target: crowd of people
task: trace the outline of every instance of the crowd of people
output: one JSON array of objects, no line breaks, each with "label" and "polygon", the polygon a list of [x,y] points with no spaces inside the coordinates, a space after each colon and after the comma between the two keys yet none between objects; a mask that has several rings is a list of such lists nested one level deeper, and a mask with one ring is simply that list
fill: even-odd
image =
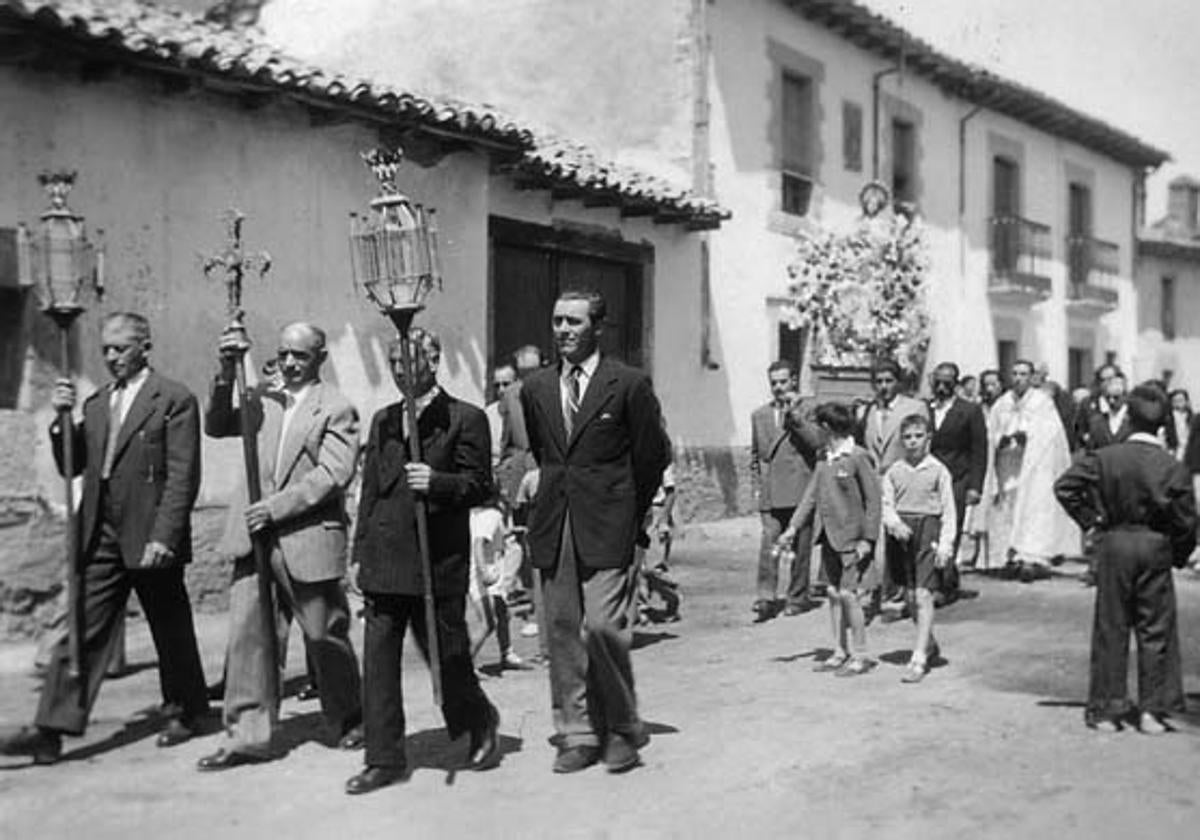
[{"label": "crowd of people", "polygon": [[[408,778],[401,652],[409,630],[431,670],[449,737],[467,736],[465,766],[484,771],[501,763],[500,714],[485,692],[478,667],[488,638],[496,636],[499,669],[530,670],[511,644],[510,616],[521,616],[549,677],[557,773],[575,773],[600,762],[614,774],[637,767],[650,735],[638,712],[630,649],[636,623],[678,620],[682,597],[669,568],[676,487],[666,426],[648,376],[600,352],[607,303],[595,291],[565,291],[553,307],[554,365],[530,345],[493,371],[494,399],[484,410],[452,396],[437,381],[442,348],[437,335],[416,326],[390,343],[387,360],[401,399],[375,413],[362,440],[357,409],[320,375],[327,339],[318,326],[300,321],[281,330],[272,373],[234,400],[246,335],[232,326],[216,342],[217,368],[203,412],[190,391],[150,367],[151,325],[138,313],[113,313],[101,325],[102,355],[113,379],[84,402],[81,421],[49,430],[63,472],[64,441],[70,435],[83,488],[77,539],[83,562],[83,622],[76,652],[69,633],[53,637],[35,721],[0,742],[0,752],[51,765],[61,757],[64,737],[82,735],[102,682],[123,647],[122,618],[130,592],[137,592],[155,643],[166,723],[156,742],[168,748],[193,738],[212,698],[222,702],[224,736],[197,769],[215,773],[278,759],[281,654],[293,618],[303,634],[311,683],[334,745],[364,752],[364,767],[344,784],[347,794],[365,794]],[[873,672],[867,626],[876,615],[913,619],[915,636],[903,682],[922,683],[941,654],[934,632],[936,608],[959,597],[961,566],[1035,582],[1066,557],[1088,556],[1098,591],[1087,724],[1120,729],[1136,711],[1142,731],[1162,731],[1183,702],[1171,567],[1186,563],[1196,542],[1193,476],[1200,471],[1200,434],[1185,394],[1150,382],[1127,391],[1121,371],[1108,364],[1075,400],[1028,360],[1012,364],[1006,390],[997,370],[966,378],[950,361],[932,369],[928,401],[907,394],[905,371],[888,359],[872,369],[873,398],[851,402],[800,398],[794,365],[779,360],[766,371],[772,400],[753,413],[750,472],[762,524],[752,616],[762,622],[828,605],[833,646],[816,670],[850,678]],[[199,487],[201,434],[245,439],[249,475],[233,498],[217,552],[232,564],[228,640],[223,675],[215,692],[205,685],[183,572],[192,552],[190,517]],[[1129,632],[1139,637],[1139,700],[1131,703],[1124,683]],[[347,583],[361,595],[365,634],[361,660],[353,646]],[[75,410],[75,387],[60,379],[52,401],[63,417]]]},{"label": "crowd of people", "polygon": [[[933,632],[935,608],[957,599],[961,566],[1030,583],[1052,576],[1051,568],[1069,559],[1087,559],[1085,583],[1097,587],[1090,686],[1085,721],[1094,728],[1114,731],[1132,722],[1143,732],[1166,732],[1168,716],[1184,708],[1171,569],[1189,564],[1196,541],[1197,430],[1186,393],[1152,380],[1129,390],[1120,369],[1108,363],[1096,371],[1094,387],[1071,396],[1049,378],[1044,367],[1022,359],[1010,366],[1007,389],[999,370],[963,378],[954,362],[938,363],[929,378],[931,397],[926,403],[901,393],[904,374],[896,363],[882,359],[871,371],[872,399],[819,403],[797,396],[797,372],[787,360],[773,363],[767,370],[772,400],[752,414],[751,468],[762,521],[757,597],[751,609],[759,622],[813,608],[810,590],[825,590],[833,633],[832,653],[815,670],[849,678],[869,673],[874,664],[868,653],[867,626],[874,612],[911,617],[915,625],[912,655],[901,681],[921,683],[941,652]],[[1128,699],[1126,672],[1130,631],[1138,638],[1139,702]],[[785,558],[789,578],[779,597],[779,566]]]}]

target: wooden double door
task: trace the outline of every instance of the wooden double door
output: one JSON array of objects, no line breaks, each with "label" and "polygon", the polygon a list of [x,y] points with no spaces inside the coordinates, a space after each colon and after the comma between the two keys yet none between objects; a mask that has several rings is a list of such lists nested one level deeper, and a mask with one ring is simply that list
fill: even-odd
[{"label": "wooden double door", "polygon": [[539,347],[547,364],[555,359],[551,320],[554,303],[560,293],[570,289],[595,289],[607,300],[607,319],[601,338],[601,352],[643,368],[643,311],[647,270],[653,251],[643,246],[494,217],[490,220],[491,260],[491,283],[490,364],[508,361],[517,348],[531,344]]}]

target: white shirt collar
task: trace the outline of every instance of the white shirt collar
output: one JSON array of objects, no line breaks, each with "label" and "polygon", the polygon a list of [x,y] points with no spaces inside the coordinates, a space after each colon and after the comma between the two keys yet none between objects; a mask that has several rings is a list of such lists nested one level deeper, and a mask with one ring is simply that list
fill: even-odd
[{"label": "white shirt collar", "polygon": [[[145,366],[135,374],[124,382],[124,388],[127,395],[133,395],[139,390],[149,376],[150,370],[148,366]],[[116,390],[119,382],[115,379],[112,384],[112,390]],[[124,400],[129,401],[128,396]]]},{"label": "white shirt collar", "polygon": [[415,406],[419,417],[424,411],[440,393],[440,386],[436,384],[431,389],[421,396],[415,399]]},{"label": "white shirt collar", "polygon": [[839,457],[851,455],[856,445],[852,437],[843,438],[836,446],[831,447],[828,453],[828,460],[833,461]]},{"label": "white shirt collar", "polygon": [[902,463],[914,470],[923,470],[934,466],[938,463],[935,457],[931,453],[927,452],[918,463],[913,464],[905,457],[900,458],[896,463]]},{"label": "white shirt collar", "polygon": [[[599,362],[600,355],[598,349],[592,352],[583,362],[578,365],[581,369],[583,377],[589,380],[594,374]],[[567,376],[573,365],[563,358],[560,374],[564,379]]]},{"label": "white shirt collar", "polygon": [[1137,442],[1151,444],[1160,448],[1165,448],[1163,442],[1157,436],[1144,432],[1136,432],[1128,436],[1127,441],[1132,442]]},{"label": "white shirt collar", "polygon": [[283,395],[285,402],[285,411],[290,411],[300,404],[311,391],[316,383],[315,380],[307,383],[296,390],[292,390],[285,387],[278,390]]}]

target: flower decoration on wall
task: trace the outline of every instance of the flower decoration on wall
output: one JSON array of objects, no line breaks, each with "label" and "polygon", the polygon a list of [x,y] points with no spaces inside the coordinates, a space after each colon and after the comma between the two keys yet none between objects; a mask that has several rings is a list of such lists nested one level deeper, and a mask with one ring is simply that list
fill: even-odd
[{"label": "flower decoration on wall", "polygon": [[791,328],[808,328],[813,331],[818,365],[863,366],[878,358],[893,358],[909,373],[921,370],[929,342],[929,316],[925,298],[929,266],[924,231],[918,220],[908,214],[871,212],[864,201],[864,215],[852,231],[841,233],[821,231],[801,239],[796,256],[788,268],[790,305],[784,314]]}]

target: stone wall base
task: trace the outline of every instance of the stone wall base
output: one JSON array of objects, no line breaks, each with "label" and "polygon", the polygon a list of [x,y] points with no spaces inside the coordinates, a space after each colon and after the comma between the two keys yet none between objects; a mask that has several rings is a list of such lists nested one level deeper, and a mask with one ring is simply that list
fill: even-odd
[{"label": "stone wall base", "polygon": [[[36,497],[19,494],[0,498],[0,639],[35,635],[61,607],[65,579],[63,521]],[[686,447],[676,451],[677,498],[676,520],[679,525],[712,522],[755,512],[750,492],[748,447]],[[214,549],[223,527],[226,507],[204,507],[193,514],[193,563],[188,567],[187,582],[194,607],[200,611],[220,612],[227,608],[231,565],[217,556]],[[139,608],[134,597],[129,606],[135,611]]]}]

